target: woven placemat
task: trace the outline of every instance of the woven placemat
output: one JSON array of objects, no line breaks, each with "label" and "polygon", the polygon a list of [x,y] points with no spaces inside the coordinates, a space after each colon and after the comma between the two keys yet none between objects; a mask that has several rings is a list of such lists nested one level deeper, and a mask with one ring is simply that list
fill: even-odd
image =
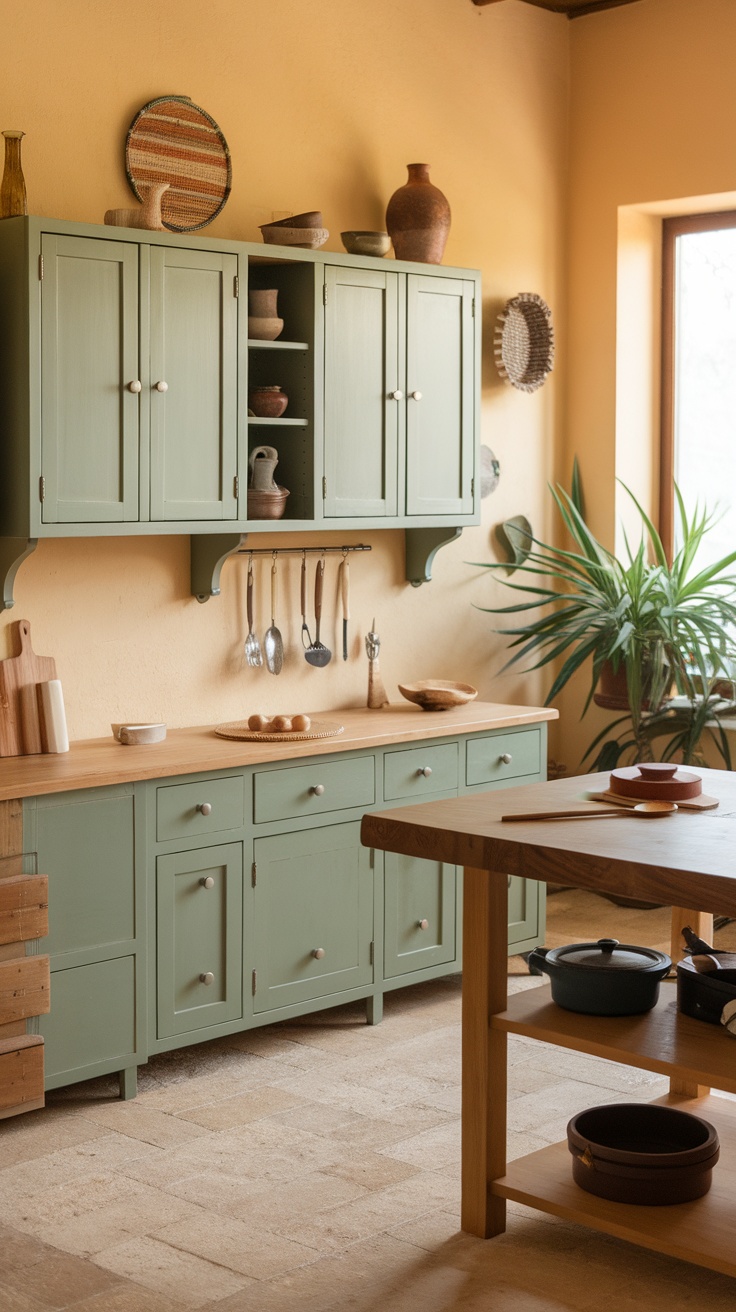
[{"label": "woven placemat", "polygon": [[255,731],[248,728],[247,722],[236,722],[219,725],[214,731],[217,735],[225,738],[248,741],[275,742],[287,742],[326,738],[341,735],[344,731],[344,726],[339,724],[316,720],[312,720],[310,729],[302,732],[271,732]]},{"label": "woven placemat", "polygon": [[498,318],[494,339],[494,350],[498,371],[504,379],[520,390],[531,393],[541,387],[554,362],[554,332],[551,322],[551,311],[541,297],[533,293],[521,293],[508,301]]},{"label": "woven placemat", "polygon": [[229,148],[217,123],[203,110],[186,97],[169,95],[157,98],[147,104],[137,113],[128,130],[125,146],[126,173],[133,192],[140,201],[144,197],[139,187],[157,183],[168,183],[169,187],[162,197],[162,220],[167,229],[177,232],[193,231],[208,225],[223,208],[231,190],[231,162]]}]

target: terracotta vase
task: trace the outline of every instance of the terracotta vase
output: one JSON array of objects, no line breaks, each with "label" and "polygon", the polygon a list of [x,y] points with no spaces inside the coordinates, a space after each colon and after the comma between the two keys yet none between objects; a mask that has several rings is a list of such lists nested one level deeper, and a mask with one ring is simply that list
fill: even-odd
[{"label": "terracotta vase", "polygon": [[0,186],[0,218],[27,215],[27,203],[25,183],[21,163],[21,142],[24,132],[17,130],[5,130],[2,134],[5,139],[5,150],[4,169]]},{"label": "terracotta vase", "polygon": [[442,192],[429,181],[429,164],[408,164],[408,181],[390,197],[386,213],[386,227],[392,241],[396,258],[437,264],[441,262],[451,222],[450,206]]},{"label": "terracotta vase", "polygon": [[248,337],[255,340],[275,340],[283,330],[284,322],[277,314],[277,307],[278,289],[251,289],[248,294]]},{"label": "terracotta vase", "polygon": [[264,418],[277,418],[284,414],[288,404],[288,397],[282,390],[280,386],[259,386],[249,392],[249,406],[254,416]]}]

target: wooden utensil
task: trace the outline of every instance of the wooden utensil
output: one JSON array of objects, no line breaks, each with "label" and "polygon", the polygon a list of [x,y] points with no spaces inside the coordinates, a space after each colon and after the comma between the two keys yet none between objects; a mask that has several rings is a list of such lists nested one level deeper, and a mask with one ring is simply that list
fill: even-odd
[{"label": "wooden utensil", "polygon": [[14,643],[20,645],[20,654],[0,661],[0,757],[42,753],[44,749],[36,685],[56,678],[56,666],[53,657],[37,656],[32,650],[29,621],[21,620],[10,624]]},{"label": "wooden utensil", "polygon": [[559,819],[635,818],[658,818],[672,814],[679,809],[675,803],[660,801],[647,801],[638,804],[631,808],[609,808],[598,810],[583,809],[509,814],[500,816],[502,821],[529,821]]}]

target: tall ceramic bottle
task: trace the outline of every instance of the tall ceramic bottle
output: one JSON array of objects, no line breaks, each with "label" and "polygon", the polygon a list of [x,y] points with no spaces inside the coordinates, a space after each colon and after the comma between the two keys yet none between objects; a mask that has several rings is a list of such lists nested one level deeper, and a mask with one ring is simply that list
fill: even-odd
[{"label": "tall ceramic bottle", "polygon": [[429,164],[416,163],[408,165],[408,181],[390,197],[386,213],[386,227],[392,241],[396,258],[437,264],[441,262],[451,222],[450,206],[444,194],[429,181]]},{"label": "tall ceramic bottle", "polygon": [[21,165],[21,139],[25,135],[23,131],[15,130],[6,130],[2,132],[5,141],[5,150],[4,169],[0,186],[0,217],[4,218],[27,214],[27,203],[25,183]]}]

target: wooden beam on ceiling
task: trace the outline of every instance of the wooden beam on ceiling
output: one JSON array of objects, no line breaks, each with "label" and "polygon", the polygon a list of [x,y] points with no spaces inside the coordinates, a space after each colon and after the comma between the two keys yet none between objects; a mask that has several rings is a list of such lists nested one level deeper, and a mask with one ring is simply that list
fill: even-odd
[{"label": "wooden beam on ceiling", "polygon": [[[639,0],[525,0],[525,2],[545,9],[552,12],[564,14],[570,19],[605,10],[625,5],[639,2]],[[501,2],[501,0],[471,0],[475,5],[480,6]]]}]

